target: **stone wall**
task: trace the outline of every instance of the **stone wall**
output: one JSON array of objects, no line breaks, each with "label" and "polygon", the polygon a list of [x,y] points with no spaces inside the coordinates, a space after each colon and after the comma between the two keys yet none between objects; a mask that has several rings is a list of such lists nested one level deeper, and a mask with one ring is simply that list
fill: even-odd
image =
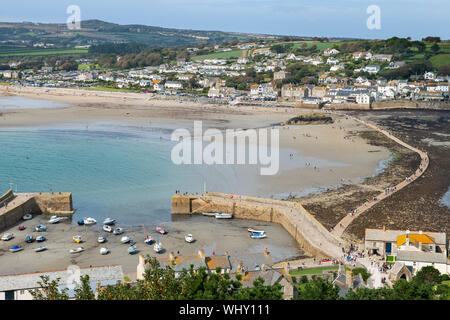
[{"label": "stone wall", "polygon": [[14,225],[22,219],[23,215],[30,213],[38,213],[39,209],[34,198],[29,198],[19,205],[15,206],[11,204],[8,205],[8,211],[0,214],[0,230],[3,230]]},{"label": "stone wall", "polygon": [[301,249],[309,254],[319,257],[330,257],[338,259],[341,255],[340,250],[343,244],[342,240],[336,237],[329,232],[311,215],[299,204],[294,202],[236,195],[232,195],[213,192],[207,192],[204,196],[188,195],[174,195],[172,199],[172,214],[200,214],[203,212],[217,212],[232,213],[236,218],[278,223],[295,239]]},{"label": "stone wall", "polygon": [[73,215],[72,193],[51,192],[53,193],[38,193],[32,194],[38,206],[41,213],[45,213],[63,215]]}]

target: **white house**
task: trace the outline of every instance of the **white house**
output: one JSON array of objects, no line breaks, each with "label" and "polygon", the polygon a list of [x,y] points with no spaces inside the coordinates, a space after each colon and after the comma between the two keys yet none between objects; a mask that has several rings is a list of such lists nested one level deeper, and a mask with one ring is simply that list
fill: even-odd
[{"label": "white house", "polygon": [[433,72],[425,72],[424,77],[425,80],[434,80],[436,78],[436,74]]},{"label": "white house", "polygon": [[182,89],[183,87],[183,83],[176,81],[166,81],[165,86],[166,88],[171,89]]},{"label": "white house", "polygon": [[325,50],[324,50],[323,54],[325,55],[323,56],[329,56],[334,55],[340,53],[340,51],[334,48],[329,48]]},{"label": "white house", "polygon": [[333,57],[330,57],[328,58],[326,63],[329,64],[334,64],[334,65],[340,62],[341,61]]},{"label": "white house", "polygon": [[362,94],[357,94],[356,97],[356,103],[359,104],[369,105],[371,101],[371,96],[368,94],[364,93]]},{"label": "white house", "polygon": [[376,65],[369,65],[365,66],[362,70],[365,72],[372,73],[370,74],[375,74],[379,72],[381,68],[380,66]]}]

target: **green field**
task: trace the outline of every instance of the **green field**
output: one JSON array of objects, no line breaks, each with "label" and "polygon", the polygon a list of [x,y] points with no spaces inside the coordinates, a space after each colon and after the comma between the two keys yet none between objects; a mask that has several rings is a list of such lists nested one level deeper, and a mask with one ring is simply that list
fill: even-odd
[{"label": "green field", "polygon": [[335,45],[340,45],[344,42],[343,41],[331,42],[308,42],[306,41],[302,42],[295,42],[293,48],[299,48],[304,44],[302,43],[306,43],[308,49],[314,45],[316,45],[318,50],[325,50],[325,49],[333,47]]},{"label": "green field", "polygon": [[324,266],[326,267],[321,267],[309,269],[299,270],[294,270],[289,273],[292,275],[303,275],[316,274],[320,274],[324,271],[336,271],[338,270],[338,266]]},{"label": "green field", "polygon": [[41,56],[45,55],[66,54],[81,54],[88,53],[88,49],[49,49],[27,48],[18,48],[12,49],[0,48],[0,57],[11,56]]},{"label": "green field", "polygon": [[230,51],[224,52],[219,52],[205,55],[195,56],[192,57],[193,60],[215,59],[218,58],[237,58],[242,56],[242,50],[234,50]]},{"label": "green field", "polygon": [[430,60],[434,68],[438,68],[445,65],[450,65],[450,54],[438,54],[438,55],[431,57]]}]

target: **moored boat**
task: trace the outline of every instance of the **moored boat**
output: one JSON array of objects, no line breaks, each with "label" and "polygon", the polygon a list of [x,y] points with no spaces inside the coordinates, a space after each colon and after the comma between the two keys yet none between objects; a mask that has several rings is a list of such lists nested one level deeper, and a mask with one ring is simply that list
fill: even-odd
[{"label": "moored boat", "polygon": [[39,252],[47,250],[47,247],[45,246],[40,246],[34,249],[35,252]]},{"label": "moored boat", "polygon": [[128,248],[128,250],[127,248],[129,254],[133,254],[137,252],[136,243],[137,242],[133,242]]},{"label": "moored boat", "polygon": [[234,216],[232,214],[222,213],[223,212],[219,212],[215,214],[215,218],[218,219],[230,219]]},{"label": "moored boat", "polygon": [[53,224],[59,223],[62,219],[62,218],[56,216],[52,216],[49,220],[48,223]]},{"label": "moored boat", "polygon": [[23,226],[19,226],[18,229],[20,231],[22,231],[26,229],[26,227],[22,225]]},{"label": "moored boat", "polygon": [[185,240],[186,242],[191,243],[195,241],[194,236],[193,238],[192,234],[189,234],[185,236]]},{"label": "moored boat", "polygon": [[168,232],[166,230],[161,227],[156,227],[156,231],[160,233],[161,234],[165,234]]},{"label": "moored boat", "polygon": [[130,242],[130,238],[128,236],[124,236],[121,238],[121,242],[125,244],[126,243]]},{"label": "moored boat", "polygon": [[79,247],[75,249],[71,249],[68,251],[72,254],[77,253],[79,253],[85,250],[84,249],[83,247]]},{"label": "moored boat", "polygon": [[8,250],[10,250],[10,252],[17,252],[22,250],[24,249],[20,246],[14,246]]},{"label": "moored boat", "polygon": [[44,225],[37,225],[35,228],[36,231],[39,232],[43,232],[47,231],[47,227]]},{"label": "moored boat", "polygon": [[24,220],[28,220],[32,219],[32,215],[30,214],[26,214],[21,218]]},{"label": "moored boat", "polygon": [[1,238],[1,240],[6,241],[8,241],[14,238],[14,235],[11,233],[6,233],[8,234],[4,234]]},{"label": "moored boat", "polygon": [[113,228],[111,226],[107,225],[103,225],[102,229],[105,231],[110,233],[113,232]]},{"label": "moored boat", "polygon": [[252,228],[248,228],[248,232],[255,233],[265,233],[265,231],[263,230],[256,230]]},{"label": "moored boat", "polygon": [[105,255],[109,253],[110,252],[108,248],[102,247],[100,250],[100,254]]},{"label": "moored boat", "polygon": [[25,239],[26,242],[28,243],[32,243],[34,241],[34,237],[31,235],[27,235]]},{"label": "moored boat", "polygon": [[78,225],[84,225],[84,220],[83,219],[79,219],[77,222]]},{"label": "moored boat", "polygon": [[73,236],[73,238],[72,238],[75,243],[81,243],[82,241],[82,239],[80,235],[75,235],[77,236]]},{"label": "moored boat", "polygon": [[162,242],[157,241],[154,246],[153,248],[156,253],[160,253],[163,249],[163,247],[161,243]]},{"label": "moored boat", "polygon": [[89,225],[96,224],[97,221],[93,218],[89,217],[84,219],[84,223],[85,225]]},{"label": "moored boat", "polygon": [[114,225],[116,221],[116,219],[108,218],[106,218],[103,222],[104,225]]},{"label": "moored boat", "polygon": [[207,216],[215,216],[216,214],[216,212],[205,212],[203,213],[202,214],[202,215]]},{"label": "moored boat", "polygon": [[106,238],[102,236],[99,236],[97,240],[99,242],[97,243],[102,243],[106,242]]},{"label": "moored boat", "polygon": [[124,232],[122,228],[118,227],[114,229],[113,233],[116,235],[124,234],[122,233]]},{"label": "moored boat", "polygon": [[260,239],[265,238],[268,236],[264,233],[252,233],[251,238],[256,239]]},{"label": "moored boat", "polygon": [[149,235],[147,235],[144,241],[147,245],[151,245],[153,242],[153,240],[151,236]]},{"label": "moored boat", "polygon": [[47,239],[43,236],[40,236],[36,237],[36,239],[37,242],[42,242],[46,240]]}]

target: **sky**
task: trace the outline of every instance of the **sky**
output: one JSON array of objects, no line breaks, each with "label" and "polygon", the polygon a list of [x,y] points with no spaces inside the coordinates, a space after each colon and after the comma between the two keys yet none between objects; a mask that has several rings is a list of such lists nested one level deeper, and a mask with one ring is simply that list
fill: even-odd
[{"label": "sky", "polygon": [[[186,29],[207,30],[304,36],[349,37],[376,39],[382,39],[394,36],[418,39],[428,36],[439,36],[443,39],[450,39],[450,0],[119,0],[17,0],[11,1],[3,0],[0,9],[0,22],[19,22],[23,21],[64,23],[70,15],[66,13],[68,5],[79,5],[81,13],[81,20],[95,19],[122,24],[141,24],[155,26]],[[367,28],[367,21],[374,12],[367,13],[368,7],[374,5],[379,8],[379,19],[370,22],[380,21],[379,28]]]}]

